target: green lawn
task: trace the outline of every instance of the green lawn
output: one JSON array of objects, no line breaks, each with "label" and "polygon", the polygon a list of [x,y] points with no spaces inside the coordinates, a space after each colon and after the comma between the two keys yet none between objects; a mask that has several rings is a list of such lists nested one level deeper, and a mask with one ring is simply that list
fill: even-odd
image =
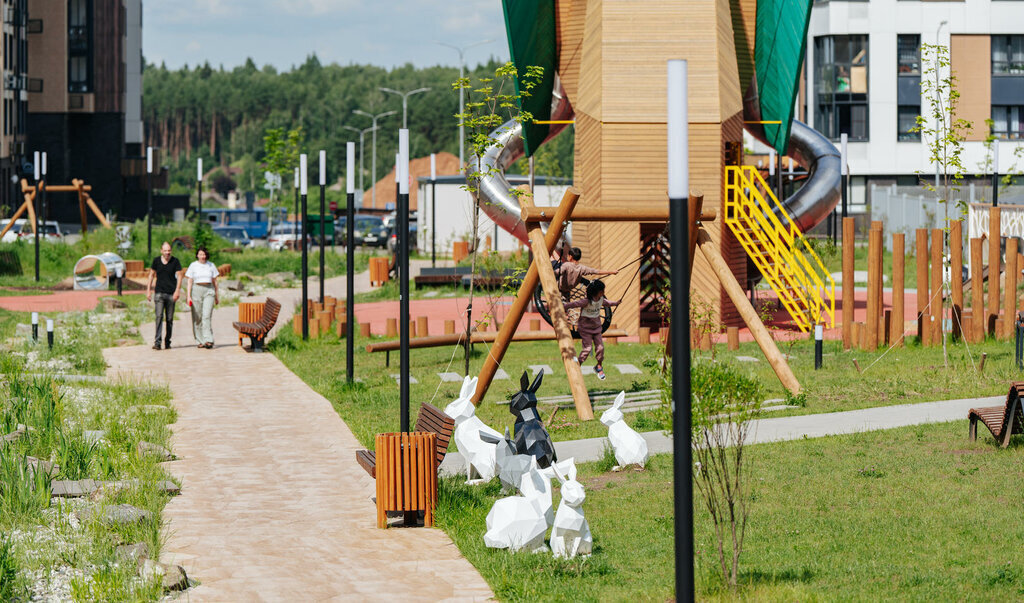
[{"label": "green lawn", "polygon": [[[1024,527],[1018,519],[1024,493],[1024,442],[1018,438],[1009,450],[999,450],[988,436],[973,444],[968,442],[966,421],[947,424],[749,447],[753,496],[737,593],[730,592],[718,576],[716,547],[709,518],[700,499],[695,499],[695,545],[699,599],[784,601],[829,600],[1017,600],[1024,596]],[[437,521],[482,574],[501,600],[667,600],[673,597],[673,525],[671,456],[654,456],[645,472],[608,473],[595,463],[581,466],[580,482],[586,487],[585,513],[595,538],[595,554],[589,560],[557,561],[547,555],[515,554],[485,548],[482,539],[486,515],[498,493],[496,486],[469,487],[456,477],[443,480]]]}]

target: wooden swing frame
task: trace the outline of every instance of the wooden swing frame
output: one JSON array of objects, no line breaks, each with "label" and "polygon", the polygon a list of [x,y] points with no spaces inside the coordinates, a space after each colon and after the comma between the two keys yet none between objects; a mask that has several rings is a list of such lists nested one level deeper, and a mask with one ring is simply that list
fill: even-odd
[{"label": "wooden swing frame", "polygon": [[73,179],[71,185],[48,185],[45,180],[41,180],[36,186],[29,185],[26,179],[21,179],[21,191],[24,196],[24,201],[11,218],[6,226],[0,233],[1,239],[21,216],[27,213],[33,235],[36,231],[36,222],[35,199],[38,193],[43,190],[50,192],[72,192],[77,193],[81,220],[81,230],[83,234],[88,232],[87,215],[87,209],[92,211],[102,226],[110,228],[111,224],[102,213],[89,194],[92,189],[91,185],[87,185],[80,179]]},{"label": "wooden swing frame", "polygon": [[[527,196],[520,198],[523,220],[526,225],[533,258],[522,283],[480,372],[473,402],[478,405],[485,396],[539,282],[547,299],[549,311],[579,420],[593,420],[594,414],[580,366],[575,360],[576,351],[559,289],[549,258],[570,220],[601,222],[626,221],[669,221],[668,204],[644,204],[618,206],[575,208],[581,194],[578,188],[569,187],[557,208],[537,208]],[[721,254],[714,240],[700,224],[717,219],[716,211],[702,212],[703,194],[691,192],[689,206],[689,266],[692,271],[696,250],[700,249],[784,387],[794,394],[799,393],[800,387],[785,358],[780,352]],[[541,222],[551,222],[546,234],[541,229]]]}]

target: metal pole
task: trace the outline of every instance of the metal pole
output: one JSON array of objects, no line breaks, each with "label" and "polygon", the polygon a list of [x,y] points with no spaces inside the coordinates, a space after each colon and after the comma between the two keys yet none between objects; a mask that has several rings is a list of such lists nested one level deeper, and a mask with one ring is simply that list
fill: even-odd
[{"label": "metal pole", "polygon": [[320,303],[323,304],[325,300],[325,281],[326,277],[325,266],[325,247],[326,243],[325,232],[325,214],[326,210],[325,205],[326,169],[326,151],[320,151],[319,161],[320,213],[319,264],[319,295]]},{"label": "metal pole", "polygon": [[668,154],[671,248],[678,251],[671,254],[671,266],[672,322],[676,325],[671,334],[673,350],[672,373],[673,378],[672,399],[673,432],[676,438],[673,455],[674,508],[675,526],[675,575],[676,599],[680,601],[694,601],[692,480],[690,350],[690,277],[688,255],[689,244],[688,153],[687,63],[683,60],[669,60],[668,65]]},{"label": "metal pole", "polygon": [[40,152],[34,151],[34,177],[36,189],[36,193],[33,197],[34,227],[34,251],[35,265],[34,278],[37,283],[40,279],[40,274],[39,263],[40,259],[39,248],[39,213],[40,205],[36,201],[35,197],[39,196],[44,186],[42,183],[40,171]]},{"label": "metal pole", "polygon": [[815,338],[814,367],[816,371],[822,368],[823,350],[823,325],[819,324],[815,326],[814,334]]},{"label": "metal pole", "polygon": [[[842,132],[841,137],[841,216],[844,220],[848,215],[848,158],[847,149],[848,135]],[[833,244],[836,242],[839,229],[835,219],[835,213],[833,210],[832,217],[833,222],[831,230]]]},{"label": "metal pole", "polygon": [[993,140],[993,174],[992,178],[993,194],[992,206],[997,208],[998,204],[999,180],[999,148],[998,139]]},{"label": "metal pole", "polygon": [[346,314],[347,318],[346,331],[346,370],[347,382],[352,383],[354,379],[354,341],[355,332],[354,325],[355,321],[354,312],[354,217],[355,213],[354,174],[354,142],[349,142],[346,146],[346,156],[347,168],[346,172],[347,190],[346,225],[346,261],[347,265],[346,284]]},{"label": "metal pole", "polygon": [[432,261],[432,267],[436,267],[436,155],[432,153],[431,156],[431,239]]},{"label": "metal pole", "polygon": [[403,128],[399,132],[399,148],[400,160],[396,168],[400,181],[399,185],[397,203],[399,233],[398,238],[398,263],[400,290],[400,368],[401,432],[408,432],[410,428],[409,418],[409,372],[410,368],[409,345],[409,207],[408,180],[408,130]]},{"label": "metal pole", "polygon": [[301,249],[302,309],[302,337],[304,341],[308,340],[309,334],[308,273],[308,249],[306,244],[307,230],[307,222],[306,218],[307,210],[307,158],[306,154],[300,154],[301,217],[301,231],[299,242]]},{"label": "metal pole", "polygon": [[296,228],[300,221],[299,203],[300,205],[300,168],[296,166],[294,174],[294,196],[295,208],[294,217]]},{"label": "metal pole", "polygon": [[147,258],[152,259],[152,170],[153,164],[152,147],[147,147],[147,250]]},{"label": "metal pole", "polygon": [[197,164],[197,231],[202,229],[202,216],[201,212],[202,208],[202,182],[203,178],[202,169],[202,159],[198,157]]},{"label": "metal pole", "polygon": [[372,147],[371,170],[371,198],[372,206],[376,209],[376,131],[376,116],[373,119]]}]

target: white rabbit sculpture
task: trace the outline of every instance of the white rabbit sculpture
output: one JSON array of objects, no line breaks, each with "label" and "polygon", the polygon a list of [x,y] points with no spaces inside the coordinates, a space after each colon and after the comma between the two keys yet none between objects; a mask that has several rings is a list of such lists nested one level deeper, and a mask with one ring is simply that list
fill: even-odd
[{"label": "white rabbit sculpture", "polygon": [[470,399],[476,389],[478,378],[466,376],[459,397],[445,408],[445,413],[454,419],[456,426],[453,436],[458,450],[464,457],[466,466],[467,485],[489,481],[496,476],[496,445],[481,438],[485,434],[498,438],[502,437],[497,431],[484,424],[475,414],[476,407]]},{"label": "white rabbit sculpture", "polygon": [[495,437],[487,433],[481,433],[480,437],[485,442],[496,446],[495,458],[496,464],[496,471],[501,482],[503,490],[517,491],[522,482],[522,478],[529,470],[531,466],[531,455],[518,454],[507,427],[506,426],[504,437]]},{"label": "white rabbit sculpture", "polygon": [[544,540],[549,525],[544,506],[544,490],[537,485],[547,481],[547,505],[550,510],[550,487],[549,478],[540,470],[534,457],[532,458],[530,471],[523,477],[523,496],[513,496],[497,499],[486,517],[487,530],[484,536],[485,546],[492,548],[506,548],[512,551],[526,550],[533,552],[544,552],[548,550]]},{"label": "white rabbit sculpture", "polygon": [[633,464],[644,467],[649,457],[647,441],[625,423],[623,414],[620,409],[625,401],[625,392],[620,392],[613,403],[612,407],[603,412],[599,420],[609,428],[608,437],[618,463],[622,467]]},{"label": "white rabbit sculpture", "polygon": [[573,558],[578,555],[588,556],[592,553],[593,545],[592,535],[581,507],[585,499],[584,487],[576,479],[576,468],[572,458],[567,460],[568,467],[560,463],[552,467],[561,484],[561,500],[555,517],[550,540],[551,549],[555,557]]}]

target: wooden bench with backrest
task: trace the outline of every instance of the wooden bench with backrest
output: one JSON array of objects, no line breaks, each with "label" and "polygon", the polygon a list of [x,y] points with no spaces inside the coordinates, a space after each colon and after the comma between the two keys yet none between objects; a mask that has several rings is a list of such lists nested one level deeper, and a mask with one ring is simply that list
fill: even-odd
[{"label": "wooden bench with backrest", "polygon": [[[454,420],[438,408],[428,403],[423,403],[420,408],[414,432],[432,432],[436,434],[436,463],[439,468],[446,454],[455,426]],[[356,459],[358,463],[371,477],[376,478],[376,452],[369,450],[357,450]]]},{"label": "wooden bench with backrest", "polygon": [[969,409],[968,417],[970,422],[969,429],[969,437],[971,441],[975,441],[977,437],[977,424],[980,420],[990,431],[1001,447],[1007,447],[1012,435],[1024,433],[1024,409],[1022,409],[1022,398],[1024,398],[1024,382],[1013,382],[1010,387],[1005,404],[999,406],[976,408]]},{"label": "wooden bench with backrest", "polygon": [[250,337],[251,343],[251,350],[258,353],[263,351],[265,339],[268,334],[275,324],[281,308],[281,304],[272,298],[267,298],[260,316],[255,322],[234,322],[233,327],[242,335]]}]

